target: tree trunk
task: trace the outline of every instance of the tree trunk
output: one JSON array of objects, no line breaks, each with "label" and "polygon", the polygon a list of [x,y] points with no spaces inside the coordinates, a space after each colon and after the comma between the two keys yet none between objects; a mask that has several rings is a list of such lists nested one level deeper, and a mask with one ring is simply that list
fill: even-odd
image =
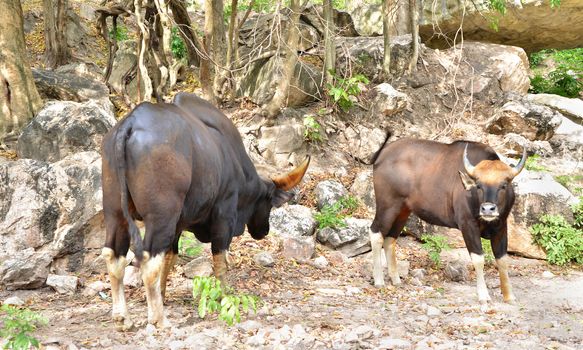
[{"label": "tree trunk", "polygon": [[300,15],[300,11],[299,0],[290,0],[290,4],[291,16],[287,35],[282,56],[283,57],[282,74],[273,97],[264,107],[264,110],[268,117],[275,117],[286,104],[292,77],[295,66],[298,60],[297,51],[299,36],[297,27]]},{"label": "tree trunk", "polygon": [[216,105],[216,101],[213,86],[214,76],[212,66],[211,44],[212,40],[214,15],[213,14],[213,0],[205,0],[205,20],[203,42],[203,56],[201,57],[200,74],[200,82],[202,87],[204,98],[210,102]]},{"label": "tree trunk", "polygon": [[67,42],[66,31],[68,4],[68,0],[43,0],[43,1],[45,36],[45,63],[48,68],[53,69],[67,63],[70,57],[70,53]]},{"label": "tree trunk", "polygon": [[333,7],[332,0],[324,0],[323,5],[324,18],[325,28],[325,48],[324,71],[324,75],[326,83],[333,84],[333,75],[330,73],[335,69],[336,59],[336,55],[334,38],[335,34],[335,25],[333,17]]},{"label": "tree trunk", "polygon": [[200,65],[201,58],[199,53],[203,51],[202,46],[191,23],[184,0],[172,0],[168,2],[180,34],[186,45],[188,57],[188,63],[199,67]]},{"label": "tree trunk", "polygon": [[226,30],[223,17],[224,8],[223,5],[223,0],[213,0],[213,10],[212,14],[214,18],[212,28],[212,57],[215,67],[215,71],[213,84],[214,94],[219,101],[224,99],[226,90],[222,87],[226,79],[227,75],[226,62]]},{"label": "tree trunk", "polygon": [[409,64],[408,70],[409,74],[412,74],[416,67],[419,55],[419,11],[416,0],[409,0],[409,10],[411,23],[412,43],[412,55]]},{"label": "tree trunk", "polygon": [[391,75],[390,70],[391,56],[391,52],[390,45],[391,41],[390,28],[393,21],[392,15],[393,15],[395,4],[392,0],[383,0],[383,6],[382,10],[383,16],[383,29],[384,45],[383,68],[383,74],[385,79],[388,79]]},{"label": "tree trunk", "polygon": [[[144,22],[142,14],[142,0],[134,0],[134,13],[136,17],[136,22],[140,30],[140,38],[139,47],[137,85],[138,94],[137,99],[138,103],[144,101],[150,101],[152,96],[153,91],[152,82],[149,76],[145,61],[146,52],[149,51],[149,42],[150,36],[149,31]],[[141,81],[144,86],[144,92],[140,91]]]},{"label": "tree trunk", "polygon": [[0,0],[0,140],[11,134],[16,134],[19,128],[28,122],[42,106],[43,102],[35,86],[30,67],[27,58],[23,25],[23,15],[20,0]]}]

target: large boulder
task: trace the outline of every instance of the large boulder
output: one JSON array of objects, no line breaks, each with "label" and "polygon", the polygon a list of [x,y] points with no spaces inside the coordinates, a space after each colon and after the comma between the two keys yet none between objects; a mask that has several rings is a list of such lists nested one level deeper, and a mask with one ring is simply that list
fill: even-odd
[{"label": "large boulder", "polygon": [[116,122],[110,101],[99,101],[91,100],[83,103],[64,101],[49,102],[24,129],[18,140],[17,151],[19,157],[54,162],[80,151],[99,151],[103,137]]},{"label": "large boulder", "polygon": [[353,126],[347,126],[343,133],[345,140],[344,144],[348,146],[347,150],[351,156],[365,164],[372,164],[374,154],[382,147],[387,137],[386,132],[378,128],[369,128],[363,125],[355,125]]},{"label": "large boulder", "polygon": [[[438,6],[429,1],[424,2],[420,20],[419,34],[429,46],[446,47],[457,37],[459,40],[459,28],[463,26],[463,41],[472,40],[494,43],[501,43],[521,47],[528,52],[534,52],[547,48],[563,49],[580,47],[583,30],[583,3],[579,0],[561,0],[559,7],[551,8],[548,2],[543,2],[536,0],[529,0],[504,3],[508,8],[504,16],[490,9],[490,2],[486,0],[463,2],[455,0],[444,1]],[[492,30],[491,24],[494,20],[497,24],[498,30]],[[440,35],[435,35],[438,27]]]},{"label": "large boulder", "polygon": [[339,251],[349,257],[353,257],[367,252],[371,250],[369,233],[370,231],[371,220],[352,218],[345,219],[346,227],[334,229],[329,227],[322,229],[317,232],[317,238],[319,242],[329,247]]},{"label": "large boulder", "polygon": [[373,174],[372,169],[362,170],[363,171],[358,172],[354,179],[353,183],[349,190],[352,195],[359,199],[370,212],[374,212],[376,207],[375,196],[374,192],[373,179]]},{"label": "large boulder", "polygon": [[[354,25],[353,18],[349,13],[333,9],[332,16],[334,23],[335,32],[337,36],[350,37],[360,36]],[[300,21],[314,27],[322,39],[325,35],[325,27],[323,11],[323,6],[308,6],[303,9],[300,17]]]},{"label": "large boulder", "polygon": [[307,207],[299,205],[288,205],[272,210],[270,217],[270,229],[277,234],[283,236],[310,236],[313,234],[316,227],[316,222],[313,216],[313,210]]},{"label": "large boulder", "polygon": [[344,185],[338,181],[334,180],[325,180],[317,184],[314,191],[316,197],[317,205],[318,209],[322,209],[323,207],[332,205],[348,194],[348,192]]},{"label": "large boulder", "polygon": [[50,268],[53,273],[65,273],[79,270],[99,254],[104,239],[102,209],[101,178],[101,159],[97,151],[76,153],[54,163],[25,159],[0,162],[0,280],[5,288],[31,288],[41,286],[46,278]]},{"label": "large boulder", "polygon": [[278,166],[284,167],[290,164],[292,155],[304,152],[305,147],[304,142],[304,127],[301,123],[296,123],[294,119],[290,119],[284,124],[273,126],[260,127],[260,133],[257,139],[257,149],[264,158],[273,161]]},{"label": "large boulder", "polygon": [[[109,96],[109,89],[104,83],[93,78],[87,64],[79,67],[80,68],[68,67],[71,71],[65,71],[64,69],[52,71],[33,68],[32,71],[35,84],[41,95],[44,99],[52,99],[66,101],[84,102],[90,100],[108,100]],[[84,71],[88,74],[77,74],[76,71]]]}]

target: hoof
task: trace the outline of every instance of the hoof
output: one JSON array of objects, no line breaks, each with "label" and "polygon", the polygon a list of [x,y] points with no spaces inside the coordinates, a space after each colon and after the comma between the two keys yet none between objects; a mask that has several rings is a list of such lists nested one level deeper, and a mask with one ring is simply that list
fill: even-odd
[{"label": "hoof", "polygon": [[384,288],[386,286],[384,282],[382,283],[376,283],[375,281],[374,286],[376,288]]},{"label": "hoof", "polygon": [[400,286],[402,283],[400,277],[396,277],[398,278],[391,278],[392,285],[395,286]]},{"label": "hoof", "polygon": [[124,332],[131,330],[134,326],[134,325],[130,318],[129,317],[119,316],[114,316],[113,319],[116,330]]},{"label": "hoof", "polygon": [[482,313],[486,313],[490,311],[490,306],[488,302],[489,301],[483,300],[485,301],[480,301],[480,310]]},{"label": "hoof", "polygon": [[504,302],[508,304],[512,305],[516,304],[516,298],[514,296],[510,296],[506,298],[504,298]]},{"label": "hoof", "polygon": [[153,322],[148,322],[153,325],[158,329],[163,329],[172,327],[171,323],[170,323],[166,317],[161,318],[163,319]]}]

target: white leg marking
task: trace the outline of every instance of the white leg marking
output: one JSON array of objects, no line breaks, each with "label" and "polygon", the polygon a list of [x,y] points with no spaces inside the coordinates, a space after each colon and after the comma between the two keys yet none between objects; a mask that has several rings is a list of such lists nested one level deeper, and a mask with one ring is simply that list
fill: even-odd
[{"label": "white leg marking", "polygon": [[397,263],[396,248],[396,244],[397,240],[392,237],[388,237],[384,239],[383,247],[385,252],[388,269],[388,273],[393,285],[400,285],[401,281],[398,272]]},{"label": "white leg marking", "polygon": [[511,303],[516,300],[515,296],[514,296],[511,284],[509,279],[508,272],[508,263],[509,259],[508,255],[505,255],[501,258],[496,260],[496,263],[499,274],[501,286],[501,290],[503,295],[504,302]]},{"label": "white leg marking", "polygon": [[129,317],[125,296],[123,280],[126,266],[128,265],[125,256],[120,256],[119,258],[115,258],[114,251],[110,248],[103,248],[102,253],[107,265],[107,268],[110,278],[112,297],[112,317],[116,325],[116,327],[122,330],[129,330],[133,325]]},{"label": "white leg marking", "polygon": [[384,272],[382,267],[381,252],[383,249],[383,237],[381,233],[373,233],[371,230],[369,234],[372,249],[373,261],[373,275],[374,283],[375,287],[382,287],[385,285],[384,278]]},{"label": "white leg marking", "polygon": [[152,258],[151,259],[149,253],[145,252],[141,271],[146,293],[148,308],[148,323],[152,324],[160,328],[164,328],[170,325],[164,315],[163,304],[161,289],[161,277],[164,264],[164,253],[159,254]]},{"label": "white leg marking", "polygon": [[484,256],[471,253],[471,259],[476,272],[478,298],[481,304],[485,304],[491,300],[488,292],[484,277]]}]

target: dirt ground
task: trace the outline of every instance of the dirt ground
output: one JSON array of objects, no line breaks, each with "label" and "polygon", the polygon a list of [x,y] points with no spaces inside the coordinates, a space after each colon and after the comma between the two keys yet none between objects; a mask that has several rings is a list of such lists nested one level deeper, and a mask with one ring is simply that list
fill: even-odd
[{"label": "dirt ground", "polygon": [[[518,302],[511,306],[502,302],[497,273],[493,266],[487,267],[487,281],[493,301],[488,311],[482,313],[476,301],[474,275],[467,281],[458,283],[447,281],[441,269],[433,269],[425,252],[407,236],[399,239],[399,257],[410,262],[410,271],[421,268],[427,271],[422,278],[404,277],[402,286],[377,289],[372,286],[370,255],[344,260],[335,253],[318,249],[317,254],[327,257],[329,266],[322,268],[283,259],[275,237],[260,243],[242,237],[233,244],[230,277],[231,284],[240,292],[259,295],[264,304],[256,314],[243,315],[242,323],[229,327],[212,315],[200,320],[193,304],[190,281],[181,276],[180,266],[171,276],[166,311],[172,327],[160,330],[146,325],[146,303],[142,288],[127,289],[130,313],[138,327],[130,332],[116,332],[110,317],[111,307],[110,292],[107,288],[103,295],[83,296],[81,292],[73,296],[62,296],[49,289],[33,291],[0,292],[0,298],[17,295],[27,302],[29,308],[39,312],[49,320],[48,325],[40,328],[35,335],[47,349],[77,349],[86,348],[109,349],[394,349],[583,349],[583,272],[568,268],[557,269],[549,266],[544,262],[512,257],[511,279]],[[258,251],[268,251],[275,257],[276,265],[270,269],[254,263],[252,256]],[[106,275],[94,275],[84,281],[85,285],[97,279],[107,282]]]}]

